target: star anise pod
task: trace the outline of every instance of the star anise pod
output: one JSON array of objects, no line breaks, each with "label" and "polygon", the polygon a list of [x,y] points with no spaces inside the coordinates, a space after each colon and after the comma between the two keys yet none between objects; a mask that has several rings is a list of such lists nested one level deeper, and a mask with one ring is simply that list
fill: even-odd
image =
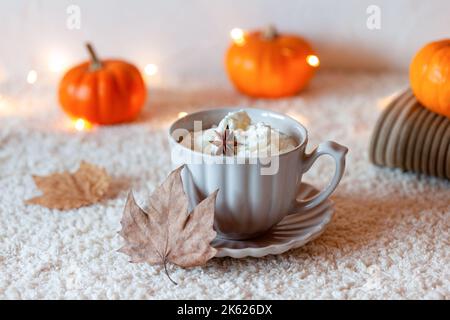
[{"label": "star anise pod", "polygon": [[234,156],[237,151],[237,147],[239,144],[232,130],[230,130],[228,124],[223,132],[215,130],[215,134],[214,139],[209,141],[209,142],[217,147],[215,154],[216,155]]}]

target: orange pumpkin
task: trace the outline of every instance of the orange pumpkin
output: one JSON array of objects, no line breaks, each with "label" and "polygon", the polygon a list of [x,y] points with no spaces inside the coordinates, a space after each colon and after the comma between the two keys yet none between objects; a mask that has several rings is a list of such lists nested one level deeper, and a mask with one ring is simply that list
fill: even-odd
[{"label": "orange pumpkin", "polygon": [[145,84],[139,71],[134,65],[121,60],[106,60],[100,61],[94,51],[91,45],[86,44],[91,56],[91,61],[85,62],[70,69],[64,76],[60,82],[59,89],[59,100],[62,107],[66,113],[75,118],[82,118],[92,123],[101,124],[113,124],[130,121],[136,118],[143,106],[147,95]]},{"label": "orange pumpkin", "polygon": [[313,75],[317,66],[319,65],[319,61],[309,43],[299,36],[286,34],[278,34],[274,27],[270,26],[263,31],[256,31],[248,33],[234,39],[226,54],[226,68],[229,78],[238,90],[245,94],[255,97],[274,98],[294,95],[304,88]]},{"label": "orange pumpkin", "polygon": [[446,39],[440,41],[432,42],[421,49],[414,58],[410,66],[410,81],[413,92],[419,101],[427,108],[432,111],[450,118],[450,39]]}]

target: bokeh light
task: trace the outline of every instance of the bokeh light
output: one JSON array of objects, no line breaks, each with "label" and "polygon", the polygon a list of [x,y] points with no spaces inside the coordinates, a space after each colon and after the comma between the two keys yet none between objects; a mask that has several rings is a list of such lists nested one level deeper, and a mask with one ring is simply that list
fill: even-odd
[{"label": "bokeh light", "polygon": [[233,28],[230,32],[230,36],[234,43],[238,44],[236,45],[241,45],[245,44],[245,34],[243,30],[239,28]]},{"label": "bokeh light", "polygon": [[32,84],[34,84],[37,80],[38,76],[37,71],[33,70],[30,70],[27,75],[27,83]]},{"label": "bokeh light", "polygon": [[157,74],[158,70],[158,69],[157,65],[153,64],[147,64],[144,69],[145,74],[149,76],[153,76]]},{"label": "bokeh light", "polygon": [[314,67],[318,67],[320,65],[320,61],[318,57],[315,55],[308,55],[306,59],[307,63],[311,66]]}]

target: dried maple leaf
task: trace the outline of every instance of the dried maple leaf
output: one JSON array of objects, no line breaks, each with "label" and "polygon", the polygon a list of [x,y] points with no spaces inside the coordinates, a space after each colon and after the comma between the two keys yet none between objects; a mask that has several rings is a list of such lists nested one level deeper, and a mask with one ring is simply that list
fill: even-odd
[{"label": "dried maple leaf", "polygon": [[153,193],[150,197],[148,213],[137,205],[132,193],[129,193],[121,221],[122,228],[119,234],[124,238],[126,243],[119,251],[128,255],[133,263],[146,262],[150,264],[163,264],[166,273],[170,280],[176,284],[170,277],[167,271],[167,263],[169,262],[184,268],[203,265],[216,254],[216,250],[210,244],[217,234],[213,229],[215,203],[217,191],[210,195],[195,207],[191,213],[188,212],[188,199],[183,189],[181,175],[183,166],[171,172],[167,179]]},{"label": "dried maple leaf", "polygon": [[69,172],[65,171],[61,173],[54,173],[47,176],[33,176],[34,181],[38,188],[43,191],[43,195],[26,200],[26,204],[35,204],[54,209],[65,210],[77,208],[98,202],[107,192],[111,179],[104,169],[89,163],[82,161],[78,170],[73,174]]}]

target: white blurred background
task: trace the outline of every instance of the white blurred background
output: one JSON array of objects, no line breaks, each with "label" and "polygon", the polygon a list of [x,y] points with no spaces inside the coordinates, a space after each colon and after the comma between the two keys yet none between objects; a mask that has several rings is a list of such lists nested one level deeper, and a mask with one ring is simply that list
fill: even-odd
[{"label": "white blurred background", "polygon": [[[191,82],[220,83],[226,81],[223,65],[224,53],[229,42],[229,33],[232,28],[252,29],[262,27],[270,23],[276,25],[280,31],[297,32],[310,40],[320,56],[323,68],[367,69],[374,70],[406,70],[414,53],[426,42],[450,36],[450,1],[446,0],[282,0],[169,0],[165,1],[145,0],[71,0],[2,0],[0,4],[0,20],[2,24],[0,31],[0,81],[15,78],[26,78],[30,70],[36,70],[39,75],[52,71],[61,73],[68,66],[87,58],[83,43],[87,40],[92,41],[101,57],[122,57],[137,64],[143,70],[147,64],[157,65],[157,73],[153,76],[156,84],[181,84]],[[369,14],[365,12],[370,5],[377,5],[381,11],[381,29],[369,30],[366,24]],[[68,14],[67,9],[71,4],[80,7],[80,29],[68,29],[67,24]]]}]

